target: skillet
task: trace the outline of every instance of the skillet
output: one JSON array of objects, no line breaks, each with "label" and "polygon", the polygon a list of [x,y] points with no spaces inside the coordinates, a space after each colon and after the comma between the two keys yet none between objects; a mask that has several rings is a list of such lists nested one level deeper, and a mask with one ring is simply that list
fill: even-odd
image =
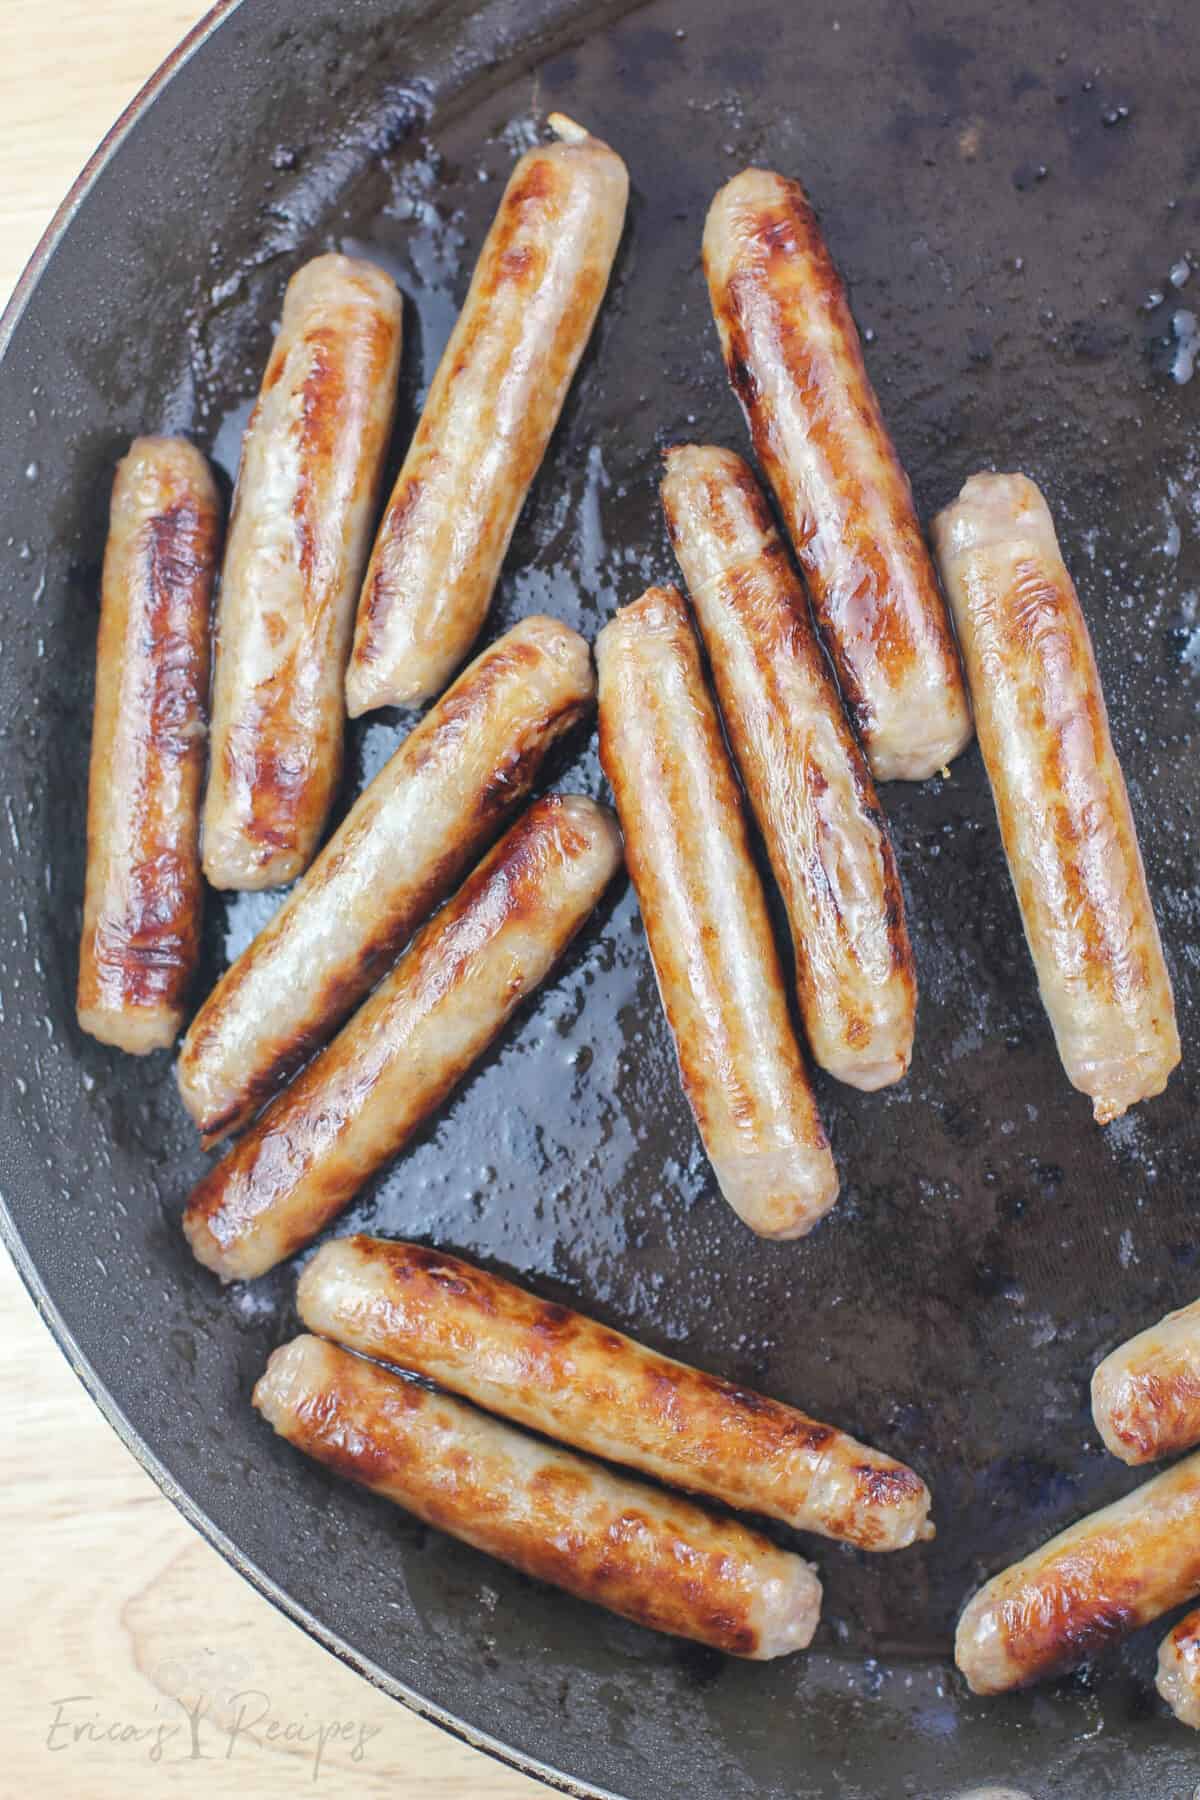
[{"label": "skillet", "polygon": [[[957,1607],[979,1580],[1138,1479],[1103,1454],[1087,1417],[1087,1376],[1100,1353],[1200,1287],[1193,1200],[1197,919],[1194,720],[1200,675],[1200,387],[1171,379],[1179,258],[1200,249],[1199,31],[1184,0],[1137,10],[1115,0],[965,0],[935,9],[883,0],[721,7],[709,0],[244,0],[219,6],[134,104],[71,192],[0,326],[0,834],[0,1110],[4,1236],[52,1331],[106,1415],[170,1496],[249,1579],[367,1678],[481,1746],[579,1794],[863,1800],[959,1796],[992,1785],[1045,1799],[1187,1800],[1200,1780],[1200,1751],[1152,1698],[1155,1630],[1055,1686],[996,1701],[970,1698],[947,1660]],[[922,984],[916,1062],[902,1087],[870,1097],[817,1080],[845,1186],[837,1212],[802,1245],[756,1242],[719,1201],[680,1094],[634,903],[620,889],[547,989],[401,1163],[361,1196],[344,1222],[456,1249],[690,1360],[794,1401],[908,1460],[932,1481],[939,1538],[884,1560],[810,1541],[828,1596],[814,1653],[757,1667],[657,1638],[534,1585],[303,1464],[250,1413],[247,1395],[271,1348],[293,1332],[292,1269],[226,1294],[189,1259],[177,1219],[202,1162],[163,1057],[131,1062],[80,1035],[73,1014],[96,599],[111,465],[140,429],[188,431],[230,478],[288,273],[322,247],[366,250],[394,271],[410,302],[397,449],[403,447],[512,159],[551,106],[583,120],[627,156],[635,197],[611,296],[514,541],[491,624],[544,608],[593,633],[615,605],[674,572],[655,502],[660,448],[677,439],[745,443],[720,367],[698,259],[702,213],[720,181],[755,160],[804,178],[850,286],[872,374],[926,517],[978,466],[1023,467],[1049,494],[1092,627],[1179,1000],[1185,1062],[1165,1096],[1101,1133],[1061,1075],[1023,941],[976,750],[943,781],[887,788]],[[251,896],[209,903],[204,983],[248,940],[275,902]],[[376,770],[411,720],[387,713],[353,728],[346,794]],[[593,745],[580,737],[554,771],[558,785],[603,791]]]}]

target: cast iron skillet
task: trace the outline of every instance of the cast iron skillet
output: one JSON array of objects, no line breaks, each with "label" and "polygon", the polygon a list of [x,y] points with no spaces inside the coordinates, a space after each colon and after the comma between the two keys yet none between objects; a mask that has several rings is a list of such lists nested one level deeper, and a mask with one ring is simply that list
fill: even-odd
[{"label": "cast iron skillet", "polygon": [[[1193,1206],[1197,885],[1192,731],[1200,670],[1197,385],[1171,381],[1169,268],[1200,243],[1199,33],[1186,0],[1145,11],[1118,0],[964,0],[938,19],[892,0],[790,6],[659,0],[633,7],[560,0],[246,0],[220,8],[130,111],[71,196],[5,317],[0,375],[0,757],[3,1185],[9,1244],[46,1318],[98,1403],[158,1481],[247,1577],[370,1679],[481,1745],[577,1792],[633,1796],[945,1797],[996,1781],[1039,1797],[1158,1799],[1192,1792],[1200,1753],[1151,1697],[1154,1632],[1059,1686],[988,1703],[968,1697],[946,1656],[958,1605],[979,1579],[1136,1479],[1100,1451],[1085,1408],[1090,1366],[1117,1339],[1200,1290]],[[619,892],[548,989],[400,1165],[361,1198],[345,1221],[461,1250],[687,1358],[805,1405],[912,1461],[935,1487],[938,1541],[885,1560],[811,1543],[828,1591],[815,1653],[760,1668],[679,1646],[548,1592],[332,1480],[272,1438],[246,1403],[269,1350],[292,1331],[292,1271],[228,1294],[190,1260],[177,1227],[182,1200],[203,1164],[163,1058],[129,1061],[80,1036],[73,1013],[98,566],[112,464],[133,432],[188,430],[229,474],[290,270],[321,247],[365,247],[395,272],[410,301],[399,444],[403,444],[514,155],[552,104],[585,121],[628,157],[635,200],[611,298],[515,540],[492,623],[544,607],[593,632],[614,605],[673,572],[655,501],[659,448],[681,437],[745,444],[718,362],[697,256],[703,209],[722,179],[754,159],[804,176],[849,282],[884,405],[926,514],[980,465],[1027,469],[1050,495],[1092,625],[1180,1001],[1186,1061],[1166,1095],[1102,1134],[1061,1074],[1037,997],[976,751],[944,781],[888,788],[923,987],[912,1076],[881,1097],[819,1083],[845,1185],[839,1209],[806,1244],[757,1243],[719,1201],[680,1095],[631,895]],[[261,897],[209,906],[206,982],[271,909]],[[379,715],[353,732],[348,792],[381,763],[406,721]],[[594,749],[581,738],[557,778],[600,792]]]}]

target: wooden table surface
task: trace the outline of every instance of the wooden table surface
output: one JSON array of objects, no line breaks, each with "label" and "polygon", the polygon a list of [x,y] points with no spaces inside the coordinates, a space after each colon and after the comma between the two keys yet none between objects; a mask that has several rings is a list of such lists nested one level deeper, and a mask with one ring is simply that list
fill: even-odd
[{"label": "wooden table surface", "polygon": [[[168,1793],[210,1800],[253,1794],[256,1800],[321,1790],[364,1800],[530,1800],[548,1790],[465,1747],[377,1692],[302,1634],[238,1577],[161,1495],[92,1406],[45,1330],[4,1254],[0,1250],[0,1409],[8,1423],[0,1444],[0,1616],[7,1624],[0,1728],[0,1795],[125,1800]],[[143,81],[205,9],[195,0],[39,0],[16,17],[16,0],[3,0],[9,29],[0,33],[0,298],[6,297],[58,202],[99,139]]]}]

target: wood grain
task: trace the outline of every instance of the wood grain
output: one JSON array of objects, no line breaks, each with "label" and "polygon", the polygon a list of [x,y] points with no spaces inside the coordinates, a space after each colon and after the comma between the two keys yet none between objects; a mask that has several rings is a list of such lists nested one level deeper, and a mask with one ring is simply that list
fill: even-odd
[{"label": "wood grain", "polygon": [[[80,1800],[130,1800],[167,1794],[214,1800],[251,1794],[258,1800],[322,1791],[367,1800],[528,1800],[548,1790],[456,1742],[373,1689],[291,1625],[236,1575],[159,1493],[93,1407],[45,1330],[7,1258],[0,1251],[0,1407],[10,1426],[0,1440],[0,1615],[7,1627],[0,1737],[0,1793]],[[38,0],[3,37],[4,106],[0,113],[0,298],[6,297],[58,202],[103,133],[153,69],[204,10],[191,0]]]}]

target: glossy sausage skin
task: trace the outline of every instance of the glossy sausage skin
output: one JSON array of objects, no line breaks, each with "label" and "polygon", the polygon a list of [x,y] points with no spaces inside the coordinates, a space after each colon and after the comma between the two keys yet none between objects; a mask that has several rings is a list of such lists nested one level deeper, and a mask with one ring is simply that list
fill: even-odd
[{"label": "glossy sausage skin", "polygon": [[170,1045],[178,1032],[199,953],[202,900],[198,814],[205,756],[211,594],[219,551],[220,505],[212,476],[201,453],[179,438],[136,438],[116,470],[103,572],[87,819],[87,867],[77,999],[78,1023],[92,1036],[137,1055]]},{"label": "glossy sausage skin", "polygon": [[337,1028],[395,959],[413,931],[455,885],[518,803],[527,796],[550,747],[584,715],[595,699],[590,650],[578,633],[554,620],[534,615],[522,621],[480,655],[410,734],[366,790],[275,916],[218,983],[193,1022],[182,1047],[177,1072],[183,1102],[209,1143],[239,1127]]},{"label": "glossy sausage skin", "polygon": [[450,1255],[407,1243],[356,1236],[323,1245],[301,1275],[297,1298],[300,1317],[311,1330],[353,1349],[417,1372],[485,1408],[575,1447],[697,1493],[871,1550],[894,1550],[931,1535],[928,1489],[913,1470],[784,1404],[689,1367]]},{"label": "glossy sausage skin", "polygon": [[683,598],[675,588],[654,588],[618,612],[597,639],[601,763],[613,790],[664,1009],[675,1041],[683,1085],[721,1191],[744,1222],[762,1236],[791,1238],[809,1231],[834,1203],[838,1189],[836,1169],[788,1017],[783,979],[735,781]]},{"label": "glossy sausage skin", "polygon": [[1114,1504],[1081,1521],[985,1585],[966,1606],[958,1626],[955,1650],[956,1663],[976,1693],[996,1693],[1064,1671],[1200,1592],[1200,1455],[1193,1455]]},{"label": "glossy sausage skin", "polygon": [[1050,513],[1037,487],[1022,475],[975,475],[934,523],[934,538],[976,708],[978,735],[1039,986],[1067,1075],[1093,1102],[1095,1117],[1103,1125],[1162,1089],[1181,1056],[1173,1000],[1122,772],[1114,750],[1092,646],[1073,583],[1062,560]]},{"label": "glossy sausage skin", "polygon": [[707,650],[726,730],[787,909],[794,946],[800,1010],[814,1061],[841,1080],[869,1091],[902,1079],[911,1060],[916,1004],[916,977],[894,852],[865,759],[846,721],[838,692],[809,619],[807,603],[752,471],[734,452],[709,446],[679,446],[668,451],[661,496],[667,523]]},{"label": "glossy sausage skin", "polygon": [[539,1442],[451,1398],[422,1388],[319,1339],[303,1335],[274,1352],[254,1391],[253,1404],[282,1437],[331,1470],[401,1505],[419,1518],[524,1572],[648,1627],[698,1641],[734,1655],[763,1661],[808,1646],[819,1618],[821,1587],[813,1567],[735,1521],[711,1516],[686,1500],[610,1473],[588,1460]]},{"label": "glossy sausage skin", "polygon": [[549,121],[564,140],[530,149],[516,165],[479,259],[467,297],[431,386],[422,415],[380,526],[361,594],[345,696],[352,717],[387,704],[414,705],[441,691],[476,641],[530,483],[538,470],[605,292],[624,222],[629,182],[623,162],[608,146],[555,114]]},{"label": "glossy sausage skin", "polygon": [[1195,1609],[1181,1619],[1163,1641],[1159,1649],[1156,1685],[1159,1695],[1170,1707],[1180,1722],[1194,1729],[1200,1729],[1200,1609]]},{"label": "glossy sausage skin", "polygon": [[401,345],[401,298],[390,277],[368,262],[330,253],[305,264],[288,283],[281,322],[242,448],[220,593],[214,682],[211,766],[204,815],[204,872],[219,888],[266,888],[291,881],[308,865],[316,849],[341,777],[344,724],[343,680],[357,598],[394,410]]},{"label": "glossy sausage skin", "polygon": [[876,780],[925,778],[956,757],[972,736],[970,714],[954,643],[911,494],[870,382],[846,294],[801,185],[769,171],[748,168],[721,189],[710,207],[703,239],[704,266],[729,377],[749,423],[756,455],[776,494],[808,585],[818,626],[834,664],[843,695]]},{"label": "glossy sausage skin", "polygon": [[1200,1300],[1171,1314],[1114,1350],[1094,1371],[1091,1390],[1094,1422],[1108,1450],[1127,1464],[1138,1465],[1171,1456],[1200,1443]]},{"label": "glossy sausage skin", "polygon": [[361,1185],[411,1138],[498,1034],[519,1003],[542,981],[597,902],[621,862],[619,836],[609,812],[584,798],[551,796],[534,804],[424,929],[340,1034],[264,1112],[194,1190],[184,1215],[184,1230],[197,1257],[225,1280],[255,1278],[307,1243],[342,1210]]}]

